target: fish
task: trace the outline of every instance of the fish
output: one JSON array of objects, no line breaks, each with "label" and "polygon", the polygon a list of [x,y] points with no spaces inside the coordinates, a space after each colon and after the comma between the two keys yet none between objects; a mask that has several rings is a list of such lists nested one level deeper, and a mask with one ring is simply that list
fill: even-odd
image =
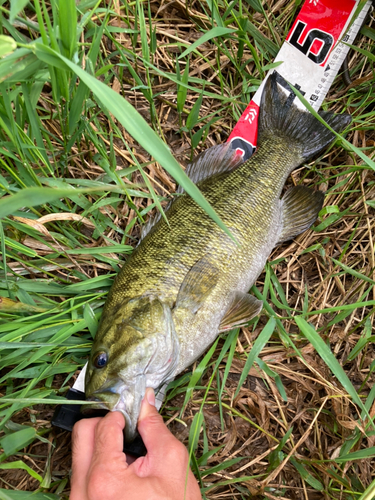
[{"label": "fish", "polygon": [[[186,170],[230,231],[231,238],[182,190],[166,211],[168,222],[162,217],[150,227],[115,279],[107,297],[99,327],[92,346],[85,379],[86,397],[93,407],[122,412],[126,420],[125,441],[131,442],[137,435],[137,423],[141,403],[147,387],[159,390],[199,358],[221,333],[246,324],[261,312],[264,303],[247,293],[264,268],[267,258],[276,245],[291,239],[308,229],[316,219],[323,205],[324,193],[297,184],[281,196],[287,177],[295,168],[331,143],[335,138],[334,133],[307,111],[299,109],[278,85],[275,71],[266,81],[260,104],[258,131],[258,149],[250,159],[243,163],[241,154],[228,143],[215,146],[195,158]],[[350,115],[321,111],[320,115],[334,131],[342,131],[350,122]]]}]

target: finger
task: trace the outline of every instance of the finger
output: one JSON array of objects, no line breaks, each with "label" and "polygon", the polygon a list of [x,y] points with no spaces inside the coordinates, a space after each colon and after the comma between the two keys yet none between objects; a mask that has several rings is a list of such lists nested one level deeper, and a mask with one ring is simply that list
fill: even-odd
[{"label": "finger", "polygon": [[186,449],[172,434],[167,428],[155,407],[155,398],[153,390],[149,388],[146,391],[145,397],[142,403],[140,415],[138,423],[138,430],[142,438],[147,450],[147,456],[142,460],[138,459],[133,465],[134,465],[138,475],[145,476],[153,474],[158,475],[168,467],[176,467],[176,461],[187,463],[188,454]]},{"label": "finger", "polygon": [[123,415],[118,410],[113,412],[109,412],[97,425],[95,429],[95,435],[94,454],[93,458],[96,461],[103,462],[121,457],[125,461],[125,456],[123,452],[123,430],[125,426],[125,420]]},{"label": "finger", "polygon": [[125,424],[124,416],[119,411],[108,413],[98,424],[95,429],[95,436],[94,451],[88,475],[87,488],[88,498],[109,498],[108,491],[124,491],[124,481],[128,466],[125,455],[123,452],[123,431]]},{"label": "finger", "polygon": [[74,425],[72,436],[72,471],[71,486],[72,490],[81,492],[79,496],[84,498],[86,480],[94,450],[94,434],[96,426],[100,420],[100,418],[93,418],[91,419],[85,419],[81,420]]}]

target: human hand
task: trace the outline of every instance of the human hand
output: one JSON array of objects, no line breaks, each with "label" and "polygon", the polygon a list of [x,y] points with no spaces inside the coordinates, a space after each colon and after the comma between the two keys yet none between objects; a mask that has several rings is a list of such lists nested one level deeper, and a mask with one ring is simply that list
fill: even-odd
[{"label": "human hand", "polygon": [[123,452],[123,431],[126,422],[121,412],[110,412],[103,418],[84,419],[75,424],[73,431],[71,494],[69,500],[202,500],[199,487],[189,467],[189,459],[187,450],[182,443],[175,438],[165,425],[155,406],[155,397],[152,389],[147,389],[141,408],[138,424],[138,430],[147,449],[147,454],[131,463]]}]

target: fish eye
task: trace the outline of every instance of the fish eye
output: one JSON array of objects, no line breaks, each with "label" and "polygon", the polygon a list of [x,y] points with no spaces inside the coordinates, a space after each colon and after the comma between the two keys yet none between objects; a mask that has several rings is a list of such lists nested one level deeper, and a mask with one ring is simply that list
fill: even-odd
[{"label": "fish eye", "polygon": [[108,360],[108,356],[106,352],[99,352],[95,357],[93,361],[94,366],[99,369],[104,368],[107,364]]}]

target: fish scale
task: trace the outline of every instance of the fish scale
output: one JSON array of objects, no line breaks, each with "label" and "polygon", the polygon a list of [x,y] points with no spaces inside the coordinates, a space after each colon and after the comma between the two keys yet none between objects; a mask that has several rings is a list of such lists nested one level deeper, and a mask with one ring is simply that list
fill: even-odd
[{"label": "fish scale", "polygon": [[[111,290],[106,307],[115,307],[125,299],[146,293],[162,292],[167,302],[173,305],[185,275],[203,253],[211,254],[213,262],[225,272],[229,253],[235,259],[244,253],[244,266],[248,267],[249,263],[246,257],[251,258],[248,246],[259,242],[261,247],[262,240],[274,226],[273,248],[277,241],[278,219],[275,220],[275,212],[278,207],[280,194],[289,173],[292,156],[280,154],[274,142],[269,139],[260,146],[256,156],[231,173],[225,173],[217,179],[210,178],[198,184],[200,189],[230,230],[236,237],[238,244],[234,243],[188,195],[184,194],[175,202],[167,213],[169,227],[162,218],[153,231],[147,235],[143,242],[129,258],[127,264],[117,278]],[[233,273],[233,281],[237,282],[237,276]],[[232,215],[235,210],[235,222]],[[259,235],[254,237],[259,228]],[[269,200],[273,201],[272,207]]]},{"label": "fish scale", "polygon": [[[212,148],[195,159],[188,169],[190,175],[232,234],[232,238],[222,231],[202,209],[186,194],[177,197],[166,212],[168,223],[162,218],[149,230],[117,276],[106,301],[97,335],[94,340],[86,375],[86,394],[96,407],[122,411],[126,420],[126,440],[132,440],[136,435],[136,425],[146,386],[158,389],[172,379],[202,354],[221,332],[246,323],[261,311],[263,303],[246,293],[260,274],[271,251],[278,243],[294,237],[312,225],[322,207],[324,195],[302,186],[289,189],[280,201],[280,196],[287,177],[292,170],[332,141],[335,135],[311,115],[297,108],[278,87],[276,75],[272,75],[266,83],[259,115],[259,148],[256,154],[243,164],[229,143]],[[349,122],[351,117],[322,112],[321,116],[335,130],[342,130]]]}]

